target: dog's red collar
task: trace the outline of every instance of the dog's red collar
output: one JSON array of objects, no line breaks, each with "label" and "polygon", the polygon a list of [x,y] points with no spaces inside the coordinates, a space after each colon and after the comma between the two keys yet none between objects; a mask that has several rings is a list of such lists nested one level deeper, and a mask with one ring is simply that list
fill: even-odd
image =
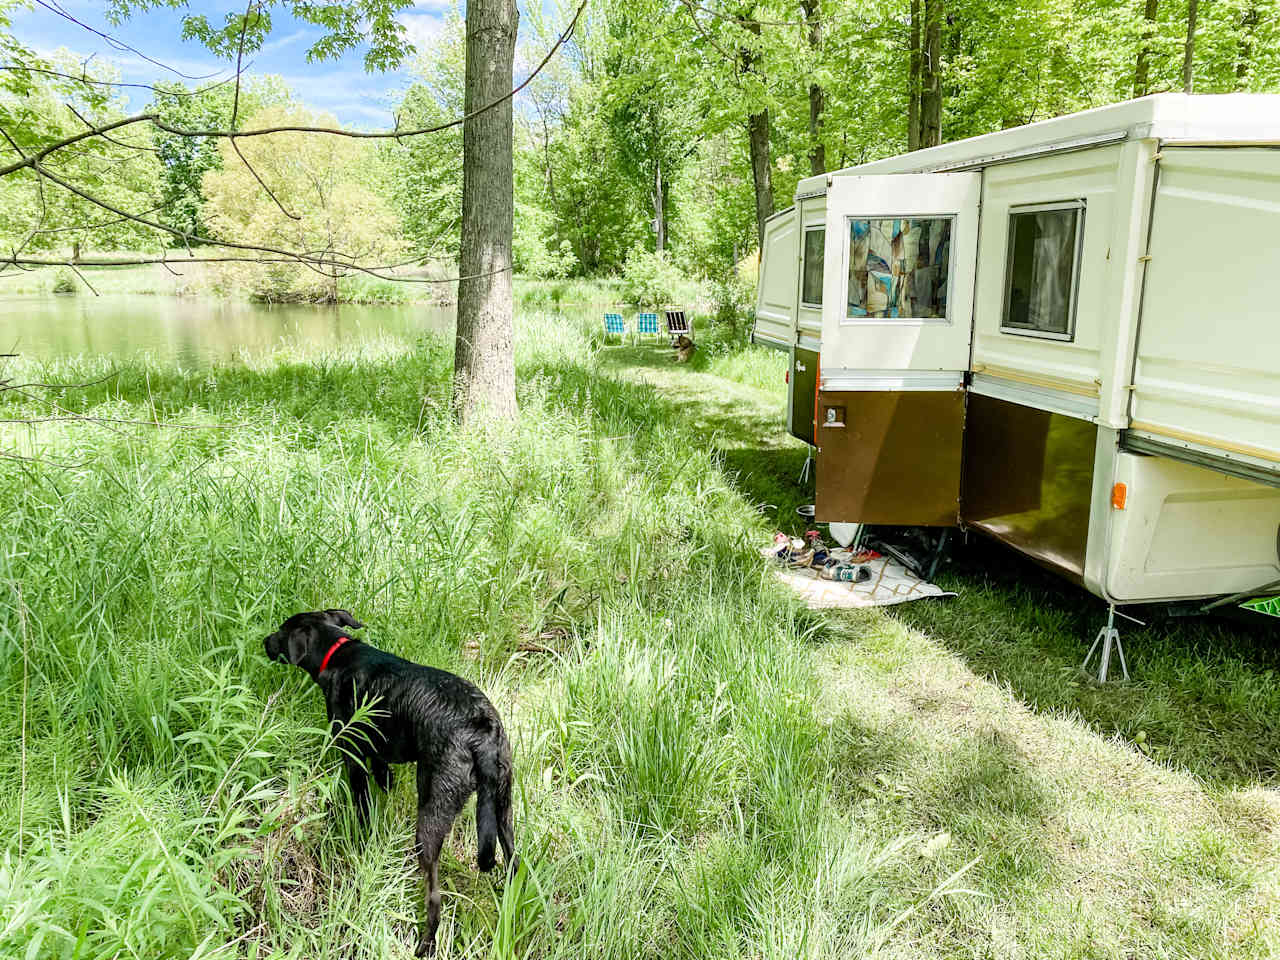
[{"label": "dog's red collar", "polygon": [[344,644],[350,641],[351,637],[341,636],[328,650],[323,659],[318,673],[323,673],[327,667],[331,658],[338,649]]}]

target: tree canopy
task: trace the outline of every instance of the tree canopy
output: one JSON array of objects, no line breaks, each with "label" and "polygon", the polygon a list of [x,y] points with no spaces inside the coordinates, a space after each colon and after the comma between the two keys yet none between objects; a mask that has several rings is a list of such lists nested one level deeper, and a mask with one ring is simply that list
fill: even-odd
[{"label": "tree canopy", "polygon": [[[1159,91],[1280,91],[1280,0],[935,0],[591,0],[571,37],[514,100],[515,270],[539,276],[618,274],[638,255],[659,256],[688,273],[724,278],[755,248],[759,218],[789,203],[798,178],[942,141],[949,141]],[[368,0],[344,5],[265,0],[216,23],[195,13],[184,16],[182,30],[231,62],[261,46],[282,10],[322,27],[306,55],[315,62],[359,47],[369,68],[408,62],[415,78],[394,106],[400,130],[457,121],[464,108],[465,38],[461,11],[454,11],[428,47],[413,52],[396,17],[408,0]],[[406,255],[450,264],[457,257],[462,203],[462,128],[455,126],[427,136],[387,139],[348,158],[366,201],[391,218]],[[162,225],[196,237],[209,231],[209,174],[224,165],[227,145],[150,128],[119,136],[155,147],[153,153],[135,152],[126,173],[118,147],[99,138],[61,156],[133,212],[152,209]],[[83,126],[66,103],[97,123],[123,114],[113,90],[38,71],[51,67],[15,39],[6,24],[7,2],[0,2],[0,42],[10,63],[0,86],[0,121],[19,149],[37,148]],[[249,75],[239,87],[226,83],[190,89],[158,83],[150,107],[177,128],[226,127],[290,100],[280,81]],[[39,235],[31,250],[83,242],[103,248],[137,248],[163,240],[137,223],[92,227],[110,216],[50,187],[45,202],[65,205],[57,224],[82,228]],[[516,82],[529,77],[578,9],[568,3],[526,11],[516,54]],[[13,244],[31,232],[33,177],[24,174],[0,181],[0,228]],[[185,9],[184,0],[113,0],[109,10],[121,21],[159,5]],[[251,174],[237,174],[269,209],[276,205]],[[298,202],[284,182],[272,187],[285,207]],[[102,178],[112,162],[123,168],[120,177]],[[104,66],[92,76],[107,83],[115,76]]]}]

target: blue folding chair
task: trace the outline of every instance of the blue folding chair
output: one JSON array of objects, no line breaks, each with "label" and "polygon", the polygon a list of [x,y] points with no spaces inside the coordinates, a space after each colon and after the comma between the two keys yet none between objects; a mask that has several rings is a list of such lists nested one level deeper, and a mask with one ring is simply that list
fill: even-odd
[{"label": "blue folding chair", "polygon": [[637,314],[636,323],[636,333],[641,336],[652,336],[656,338],[661,336],[661,332],[657,313],[647,312],[642,312]]},{"label": "blue folding chair", "polygon": [[621,314],[615,313],[604,313],[605,339],[607,343],[609,336],[616,335],[621,339],[625,339],[627,332],[627,327],[624,319]]}]

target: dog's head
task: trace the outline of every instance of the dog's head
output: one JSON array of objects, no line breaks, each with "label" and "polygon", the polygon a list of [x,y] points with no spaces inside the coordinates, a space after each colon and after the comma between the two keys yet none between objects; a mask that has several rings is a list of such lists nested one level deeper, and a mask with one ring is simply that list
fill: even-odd
[{"label": "dog's head", "polygon": [[300,612],[288,617],[276,631],[264,639],[264,646],[267,657],[274,661],[296,665],[303,663],[312,653],[317,660],[323,653],[317,647],[330,645],[347,629],[360,629],[365,626],[344,609],[329,609],[322,611]]}]

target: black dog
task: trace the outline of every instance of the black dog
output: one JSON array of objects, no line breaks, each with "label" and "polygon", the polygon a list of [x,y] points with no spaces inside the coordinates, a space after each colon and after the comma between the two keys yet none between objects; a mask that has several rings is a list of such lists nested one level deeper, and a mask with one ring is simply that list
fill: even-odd
[{"label": "black dog", "polygon": [[[467,680],[441,670],[412,663],[352,638],[348,630],[364,627],[343,609],[296,613],[263,641],[268,658],[304,669],[324,692],[328,717],[335,732],[341,729],[352,795],[361,821],[367,822],[369,806],[368,772],[383,790],[389,790],[393,778],[388,764],[417,762],[418,813],[416,835],[420,864],[428,882],[427,924],[417,949],[417,956],[434,954],[441,899],[438,881],[438,863],[442,844],[470,794],[475,791],[479,869],[488,872],[495,864],[495,844],[500,840],[509,873],[516,869],[511,803],[512,767],[510,747],[498,713],[483,693]],[[358,704],[372,704],[372,717],[357,731],[350,723]]]}]

